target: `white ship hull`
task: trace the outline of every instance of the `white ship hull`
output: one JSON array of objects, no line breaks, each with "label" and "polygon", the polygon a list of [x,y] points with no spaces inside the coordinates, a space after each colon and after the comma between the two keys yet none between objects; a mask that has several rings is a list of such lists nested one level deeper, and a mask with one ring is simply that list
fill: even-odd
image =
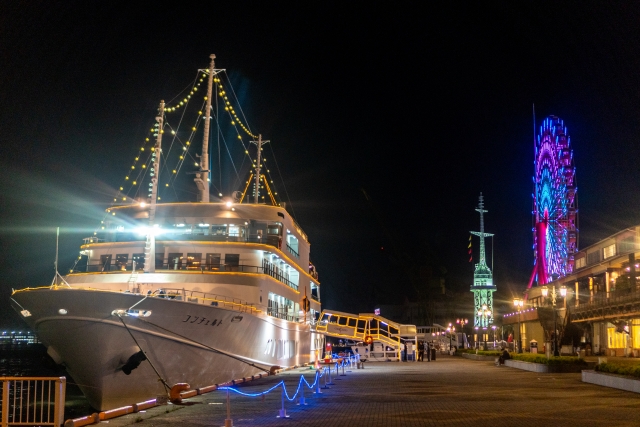
[{"label": "white ship hull", "polygon": [[[62,363],[96,409],[105,410],[136,403],[167,393],[164,384],[188,383],[194,389],[269,371],[273,366],[288,367],[314,361],[316,349],[322,346],[310,329],[321,309],[318,273],[310,259],[310,240],[271,187],[273,181],[261,157],[263,140],[257,135],[255,162],[243,190],[212,197],[209,184],[212,172],[201,168],[208,166],[209,126],[213,122],[206,112],[214,111],[212,100],[234,114],[232,104],[224,94],[227,83],[222,81],[211,54],[210,68],[199,71],[208,77],[205,114],[186,105],[205,77],[195,82],[190,95],[172,106],[161,101],[150,136],[156,137],[153,146],[141,147],[123,184],[113,201],[122,203],[108,207],[93,235],[84,238],[76,262],[64,278],[58,274],[57,252],[55,284],[52,288],[24,289],[12,292],[12,303],[58,363]],[[177,137],[163,150],[162,141],[165,113],[174,113],[177,107],[182,115],[191,110],[197,123],[204,123],[200,167],[193,180],[198,190],[198,202],[160,202],[160,189],[176,195],[164,178],[159,189],[160,158],[184,160],[192,143]],[[238,117],[230,123],[248,131]],[[250,151],[241,142],[243,163]],[[249,199],[249,184],[253,182],[253,203]],[[170,128],[174,136],[182,130]],[[193,136],[195,127],[187,131]]]},{"label": "white ship hull", "polygon": [[[165,298],[151,298],[129,293],[82,290],[60,288],[56,290],[43,289],[24,291],[14,294],[12,303],[18,312],[28,310],[30,315],[24,319],[29,324],[57,361],[64,364],[93,407],[100,410],[106,410],[147,400],[165,392],[158,379],[158,374],[170,385],[180,382],[188,383],[194,388],[220,383],[265,372],[273,366],[293,366],[311,362],[315,356],[311,350],[312,335],[309,324],[289,322],[269,316]],[[132,355],[138,352],[140,347],[149,359],[144,361],[127,376],[122,369]],[[120,316],[112,314],[113,310],[127,309],[140,301],[135,310],[152,311],[148,317]]]}]

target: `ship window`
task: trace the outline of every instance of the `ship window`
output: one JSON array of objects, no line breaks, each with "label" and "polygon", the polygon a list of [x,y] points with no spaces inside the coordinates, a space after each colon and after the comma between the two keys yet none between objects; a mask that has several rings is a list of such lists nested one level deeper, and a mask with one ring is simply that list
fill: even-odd
[{"label": "ship window", "polygon": [[116,256],[116,260],[115,265],[117,270],[122,270],[122,271],[126,270],[128,259],[128,254],[117,254]]},{"label": "ship window", "polygon": [[112,255],[108,254],[109,255],[101,255],[100,258],[100,263],[101,271],[110,271]]},{"label": "ship window", "polygon": [[348,321],[348,326],[351,327],[355,327],[356,325],[357,319],[355,318],[349,318]]},{"label": "ship window", "polygon": [[207,270],[214,271],[216,271],[220,269],[221,254],[219,253],[207,253],[206,258],[206,266]]},{"label": "ship window", "polygon": [[144,269],[144,264],[145,258],[144,253],[134,253],[132,256],[132,261],[135,262],[135,266],[136,270],[139,270]]},{"label": "ship window", "polygon": [[358,332],[364,332],[365,326],[365,320],[359,319],[357,323],[357,326]]},{"label": "ship window", "polygon": [[239,261],[239,254],[225,254],[225,269],[229,271],[238,271]]},{"label": "ship window", "polygon": [[237,226],[229,226],[228,233],[229,236],[233,236],[235,237],[239,236],[239,227]]},{"label": "ship window", "polygon": [[347,324],[347,320],[349,320],[345,317],[341,317],[338,322],[338,324],[342,326],[346,326]]},{"label": "ship window", "polygon": [[187,269],[190,270],[199,270],[201,265],[201,260],[202,254],[200,253],[188,253],[187,256]]},{"label": "ship window", "polygon": [[181,253],[169,253],[168,255],[168,259],[169,269],[177,270],[182,269],[182,264],[183,254]]},{"label": "ship window", "polygon": [[278,225],[269,225],[267,228],[267,234],[274,235],[279,235],[281,234],[280,229],[281,231],[281,227]]},{"label": "ship window", "polygon": [[331,323],[333,324],[338,323],[339,316],[335,315],[332,315],[330,320],[330,324]]},{"label": "ship window", "polygon": [[155,268],[161,269],[164,265],[164,253],[156,253],[155,256]]},{"label": "ship window", "polygon": [[228,228],[224,225],[213,225],[211,228],[211,234],[213,235],[217,235],[222,236],[226,235],[227,229]]}]

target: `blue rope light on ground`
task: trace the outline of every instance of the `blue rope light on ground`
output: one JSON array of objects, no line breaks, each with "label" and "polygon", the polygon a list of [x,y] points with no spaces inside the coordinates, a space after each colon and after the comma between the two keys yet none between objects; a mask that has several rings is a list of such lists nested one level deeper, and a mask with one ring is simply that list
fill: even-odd
[{"label": "blue rope light on ground", "polygon": [[326,372],[327,368],[322,369],[323,374],[322,375],[318,372],[316,372],[315,377],[313,384],[309,384],[304,375],[301,375],[296,391],[293,396],[289,398],[284,381],[281,381],[275,385],[268,389],[262,392],[256,393],[246,393],[232,387],[219,387],[218,390],[224,390],[231,391],[238,394],[248,397],[257,397],[265,395],[276,389],[281,386],[288,401],[294,401],[299,392],[301,386],[304,381],[309,389],[313,389],[316,385],[318,381]]}]

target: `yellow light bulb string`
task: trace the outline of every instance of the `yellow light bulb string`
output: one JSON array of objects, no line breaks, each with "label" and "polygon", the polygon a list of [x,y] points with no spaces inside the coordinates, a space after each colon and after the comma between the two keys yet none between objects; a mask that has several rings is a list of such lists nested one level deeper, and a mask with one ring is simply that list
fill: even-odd
[{"label": "yellow light bulb string", "polygon": [[[243,130],[243,131],[256,140],[258,136],[252,133],[245,124],[241,121],[227,97],[224,87],[220,79],[218,78],[214,79],[217,85],[216,91],[223,102],[225,109],[229,115],[231,120],[231,124],[235,127],[236,131],[245,151],[245,153],[248,157],[255,171],[255,160],[250,157],[248,150],[244,143],[237,128],[238,123]],[[261,162],[260,169],[266,172],[262,172],[272,185],[273,184],[273,180],[270,175],[270,170],[267,168],[265,163]],[[232,85],[228,84],[232,93],[232,97],[237,103],[237,97]],[[241,106],[238,101],[238,108],[241,112],[242,116],[244,116]],[[277,192],[272,193],[277,195]]]}]

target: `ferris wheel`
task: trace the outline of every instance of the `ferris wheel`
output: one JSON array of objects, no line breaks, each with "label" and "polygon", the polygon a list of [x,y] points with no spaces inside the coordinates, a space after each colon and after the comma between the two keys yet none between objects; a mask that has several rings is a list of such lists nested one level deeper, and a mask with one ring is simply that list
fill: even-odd
[{"label": "ferris wheel", "polygon": [[574,161],[569,136],[562,120],[554,115],[544,120],[535,142],[535,163],[533,206],[533,233],[535,264],[529,285],[530,288],[536,275],[538,284],[544,284],[571,273],[574,268],[574,256],[577,249],[577,208]]}]

